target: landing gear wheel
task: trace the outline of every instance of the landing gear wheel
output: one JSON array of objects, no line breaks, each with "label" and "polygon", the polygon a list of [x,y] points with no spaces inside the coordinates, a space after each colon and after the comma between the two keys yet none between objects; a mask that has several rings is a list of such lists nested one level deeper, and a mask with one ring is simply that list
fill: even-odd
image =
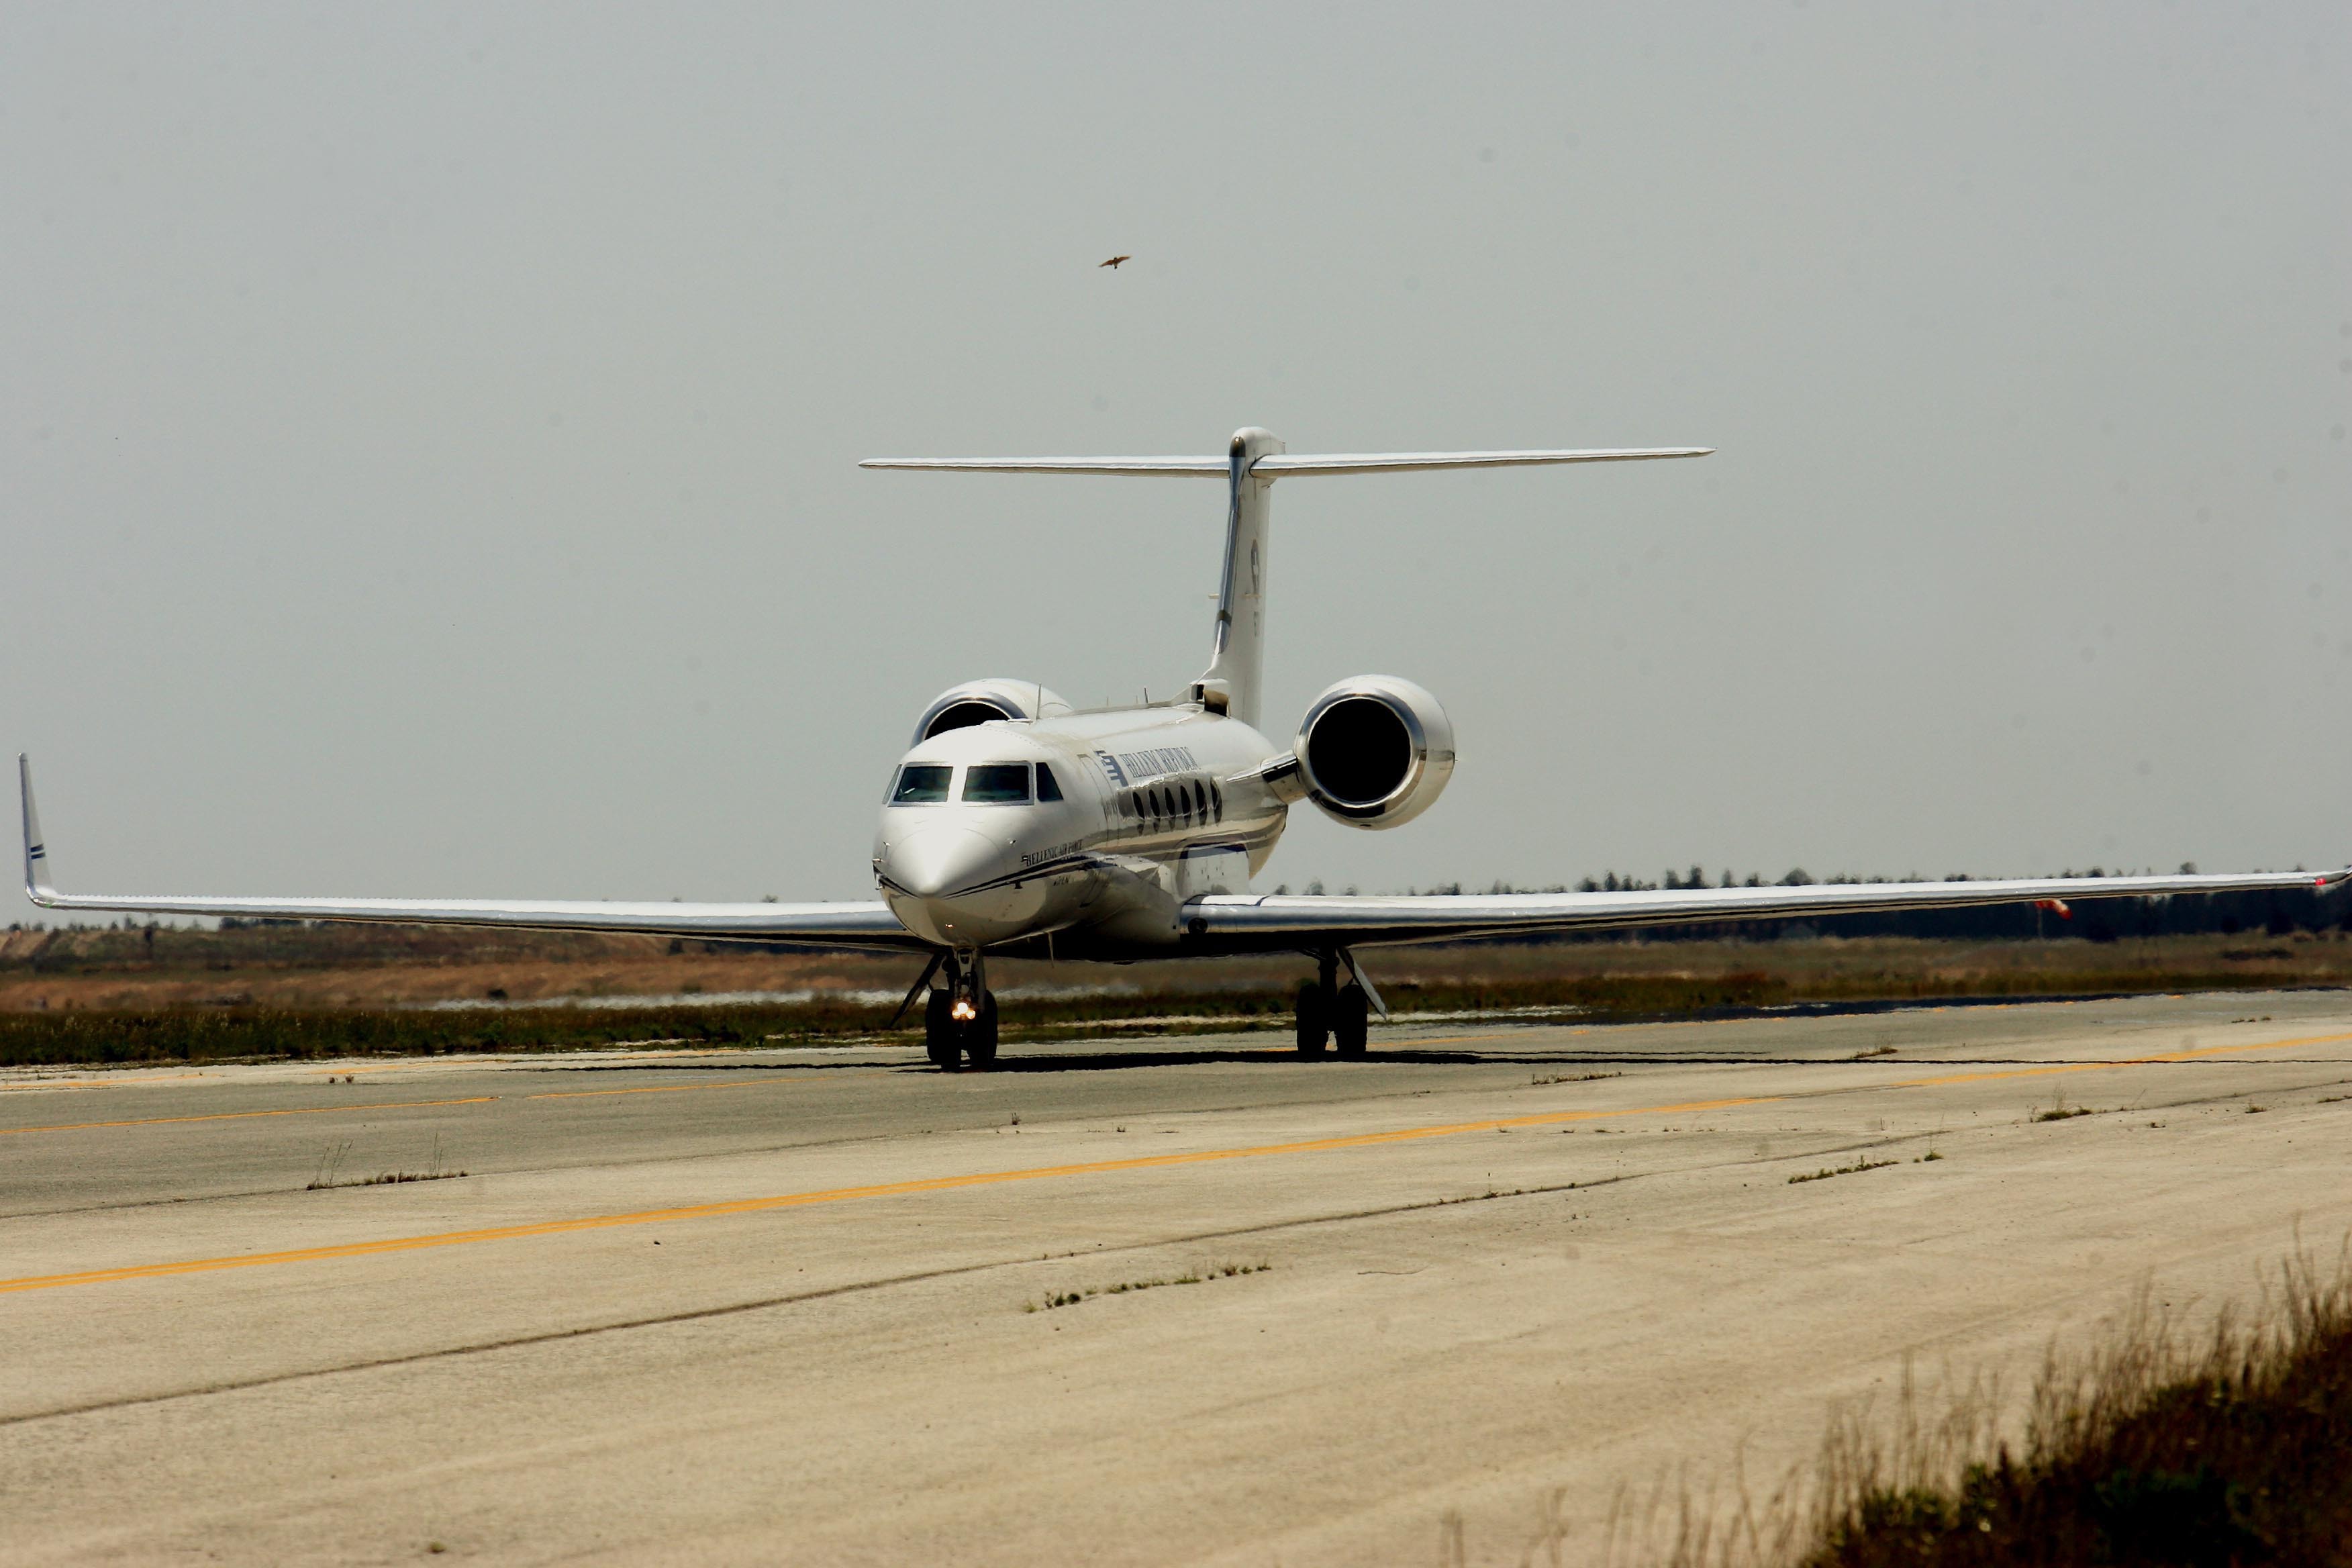
[{"label": "landing gear wheel", "polygon": [[973,1069],[983,1069],[992,1067],[997,1058],[999,1016],[996,1000],[992,993],[984,993],[978,1016],[962,1027],[964,1048]]},{"label": "landing gear wheel", "polygon": [[1338,1054],[1343,1057],[1362,1057],[1367,1051],[1370,1005],[1367,994],[1360,985],[1348,984],[1338,991],[1331,1018],[1331,1027]]},{"label": "landing gear wheel", "polygon": [[959,1065],[961,1050],[961,1031],[950,1015],[953,998],[948,989],[940,988],[929,992],[925,1013],[925,1043],[929,1059],[942,1071],[954,1071]]},{"label": "landing gear wheel", "polygon": [[1328,990],[1318,981],[1303,983],[1297,994],[1296,1008],[1296,1037],[1298,1054],[1304,1057],[1321,1056],[1330,1031],[1330,1012]]}]

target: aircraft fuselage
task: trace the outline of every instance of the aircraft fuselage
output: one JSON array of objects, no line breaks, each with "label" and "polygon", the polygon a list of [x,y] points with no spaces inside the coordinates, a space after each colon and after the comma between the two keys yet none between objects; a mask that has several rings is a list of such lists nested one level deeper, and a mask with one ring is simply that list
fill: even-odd
[{"label": "aircraft fuselage", "polygon": [[1287,804],[1253,774],[1282,752],[1252,726],[1191,703],[986,722],[934,734],[907,752],[893,773],[874,843],[873,866],[881,896],[910,931],[944,948],[966,951],[1049,940],[1057,957],[1145,956],[1181,942],[1184,900],[1209,893],[1240,893],[1271,854],[1286,823]]}]

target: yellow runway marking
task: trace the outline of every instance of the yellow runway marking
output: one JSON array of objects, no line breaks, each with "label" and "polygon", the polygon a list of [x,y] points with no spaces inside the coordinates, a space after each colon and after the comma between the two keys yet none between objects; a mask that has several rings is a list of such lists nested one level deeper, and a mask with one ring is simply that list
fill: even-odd
[{"label": "yellow runway marking", "polygon": [[854,1073],[833,1079],[782,1078],[733,1082],[633,1087],[583,1091],[549,1091],[521,1097],[529,1100],[716,1090],[772,1086],[784,1084],[846,1081],[850,1079],[884,1075],[870,1073]]},{"label": "yellow runway marking", "polygon": [[124,1127],[341,1112],[353,1113],[384,1110],[470,1105],[494,1101],[501,1097],[493,1095],[436,1100],[293,1108],[110,1121],[0,1129],[0,1135],[8,1135]]},{"label": "yellow runway marking", "polygon": [[[376,1064],[355,1064],[345,1059],[322,1068],[313,1068],[309,1070],[322,1070],[331,1078],[346,1074],[373,1074],[448,1065],[446,1058],[434,1058]],[[495,1066],[509,1058],[494,1057],[460,1058],[467,1066]]]},{"label": "yellow runway marking", "polygon": [[214,1072],[188,1072],[167,1076],[127,1078],[117,1079],[36,1079],[0,1083],[0,1093],[21,1092],[41,1090],[114,1089],[147,1087],[217,1077]]},{"label": "yellow runway marking", "polygon": [[0,1280],[0,1294],[256,1267],[365,1257],[484,1242],[503,1241],[640,1225],[713,1218],[870,1198],[938,1192],[1035,1180],[1129,1172],[1249,1158],[1363,1148],[1474,1132],[1636,1115],[1696,1112],[1771,1102],[1779,1096],[1717,1100],[1619,1110],[1593,1110],[1542,1113],[1260,1146],[1192,1152],[1008,1171],[979,1173],[481,1229],[228,1257]]},{"label": "yellow runway marking", "polygon": [[1988,1080],[2067,1074],[2132,1066],[2183,1062],[2231,1054],[2352,1042],[2352,1032],[2324,1036],[2205,1047],[2124,1058],[2079,1063],[2047,1065],[1906,1080],[1888,1086],[1895,1088],[1932,1087]]},{"label": "yellow runway marking", "polygon": [[[1606,1119],[1693,1113],[1780,1102],[1799,1096],[1768,1094],[1625,1109],[1545,1112],[1287,1142],[962,1174],[438,1234],[0,1280],[3,1294],[284,1264],[331,1260],[653,1224],[716,1218],[857,1200],[940,1192],[1045,1179],[1114,1173],[1262,1157],[1369,1148],[1471,1133]],[[2352,1033],[2193,1049],[2137,1058],[1908,1080],[1885,1087],[1907,1088],[2192,1060],[2228,1054],[2345,1042]],[[303,1112],[248,1112],[252,1116]]]}]

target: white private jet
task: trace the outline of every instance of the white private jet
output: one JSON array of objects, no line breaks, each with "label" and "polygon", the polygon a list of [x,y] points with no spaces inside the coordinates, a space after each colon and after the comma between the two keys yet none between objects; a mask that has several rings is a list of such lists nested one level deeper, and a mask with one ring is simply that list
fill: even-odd
[{"label": "white private jet", "polygon": [[1005,679],[972,680],[946,690],[923,711],[888,786],[872,855],[879,900],[794,904],[65,895],[51,883],[26,762],[20,757],[27,893],[44,909],[657,933],[929,954],[900,1012],[928,987],[928,1054],[942,1069],[996,1058],[999,1012],[985,978],[990,955],[1098,961],[1297,951],[1318,963],[1297,995],[1297,1042],[1302,1055],[1363,1053],[1370,1011],[1386,1011],[1354,952],[1370,946],[1529,933],[2000,903],[2331,886],[2352,871],[1760,887],[1545,894],[1327,897],[1251,893],[1299,800],[1355,828],[1390,829],[1416,818],[1439,798],[1455,763],[1454,731],[1436,699],[1408,680],[1376,674],[1339,680],[1310,703],[1286,749],[1259,731],[1269,490],[1282,478],[1703,457],[1709,447],[1297,456],[1262,428],[1241,429],[1223,457],[868,460],[866,468],[1223,478],[1228,488],[1225,552],[1210,667],[1175,698],[1129,707],[1078,710],[1039,683]]}]

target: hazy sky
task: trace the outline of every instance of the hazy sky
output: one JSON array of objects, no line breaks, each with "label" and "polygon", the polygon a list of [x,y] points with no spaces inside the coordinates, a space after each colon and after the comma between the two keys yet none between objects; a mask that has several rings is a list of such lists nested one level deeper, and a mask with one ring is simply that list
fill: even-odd
[{"label": "hazy sky", "polygon": [[84,890],[745,898],[862,897],[879,792],[920,706],[959,679],[1005,673],[1090,703],[1189,680],[1206,660],[1223,498],[1205,482],[861,473],[862,456],[1218,451],[1236,425],[1267,425],[1297,451],[1706,443],[1701,462],[1286,482],[1274,495],[1266,728],[1280,735],[1328,681],[1378,669],[1423,682],[1454,715],[1464,756],[1445,800],[1402,831],[1360,834],[1300,807],[1266,882],[1546,884],[1615,868],[1950,873],[2342,862],[2352,847],[2352,9],[2342,5],[943,6],[24,5],[0,4],[1,744],[34,754],[60,880]]}]

